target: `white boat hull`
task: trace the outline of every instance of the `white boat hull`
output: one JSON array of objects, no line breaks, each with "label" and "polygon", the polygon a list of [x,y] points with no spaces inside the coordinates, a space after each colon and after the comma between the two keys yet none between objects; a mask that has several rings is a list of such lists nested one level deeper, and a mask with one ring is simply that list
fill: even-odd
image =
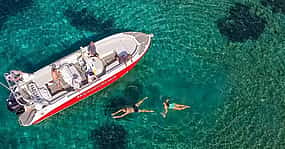
[{"label": "white boat hull", "polygon": [[[109,52],[103,49],[111,49],[117,51],[122,49],[126,49],[128,53],[132,53],[132,58],[127,62],[109,70],[105,72],[105,74],[101,76],[98,80],[81,89],[68,93],[61,97],[52,104],[39,109],[26,107],[25,106],[25,110],[30,112],[31,116],[30,115],[26,116],[28,120],[25,121],[21,120],[21,114],[19,118],[20,125],[25,126],[36,124],[61,111],[97,92],[103,89],[117,80],[123,76],[134,67],[147,51],[150,45],[152,35],[148,35],[143,33],[135,32],[128,32],[124,33],[121,33],[113,35],[96,42],[95,43],[97,49],[99,53],[102,57]],[[73,58],[72,54],[71,54],[59,60],[59,62],[67,61]],[[40,70],[32,74],[37,76],[37,73],[42,74],[41,70]],[[36,112],[31,112],[31,111],[36,109]],[[111,42],[114,41],[115,37],[116,38],[116,42]],[[35,80],[38,78],[35,76],[34,79]],[[40,78],[38,82],[41,82]]]}]

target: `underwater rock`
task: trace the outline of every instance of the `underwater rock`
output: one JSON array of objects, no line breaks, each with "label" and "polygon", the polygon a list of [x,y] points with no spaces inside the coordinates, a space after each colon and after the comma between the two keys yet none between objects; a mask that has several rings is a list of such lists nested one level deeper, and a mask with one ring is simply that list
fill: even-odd
[{"label": "underwater rock", "polygon": [[142,95],[143,91],[143,85],[138,82],[134,81],[135,82],[131,82],[127,84],[127,86],[124,91],[124,95],[128,98],[130,98],[130,100],[139,100],[139,97]]},{"label": "underwater rock", "polygon": [[2,25],[6,22],[8,17],[16,14],[20,12],[26,10],[23,8],[26,8],[32,4],[33,2],[33,0],[0,0],[0,29],[2,29]]},{"label": "underwater rock", "polygon": [[257,40],[260,35],[261,35],[265,28],[265,24],[267,23],[264,19],[258,16],[254,13],[250,11],[250,7],[239,3],[235,3],[235,6],[231,7],[228,16],[224,18],[218,19],[216,23],[221,34],[227,37],[229,41],[236,42],[243,42],[249,39],[253,40]]},{"label": "underwater rock", "polygon": [[261,4],[264,6],[269,6],[271,7],[273,12],[276,13],[280,12],[284,14],[285,14],[285,0],[261,0]]},{"label": "underwater rock", "polygon": [[120,125],[111,124],[107,124],[105,125],[100,127],[96,129],[91,131],[91,135],[90,137],[94,142],[94,147],[98,145],[99,148],[106,149],[122,149],[126,148],[127,138],[127,132],[124,128],[124,127]]},{"label": "underwater rock", "polygon": [[88,8],[84,8],[78,11],[76,11],[72,8],[70,7],[64,11],[64,15],[69,19],[70,24],[80,30],[84,30],[96,32],[100,32],[98,33],[105,32],[111,30],[112,30],[114,23],[114,19],[107,19],[107,20],[102,18],[93,16],[87,9]]}]

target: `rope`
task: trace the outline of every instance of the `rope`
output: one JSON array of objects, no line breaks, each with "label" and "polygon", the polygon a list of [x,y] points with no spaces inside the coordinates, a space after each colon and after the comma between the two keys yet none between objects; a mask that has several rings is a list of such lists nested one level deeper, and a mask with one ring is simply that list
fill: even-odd
[{"label": "rope", "polygon": [[1,82],[0,81],[0,85],[10,91],[9,87],[8,87],[4,84]]}]

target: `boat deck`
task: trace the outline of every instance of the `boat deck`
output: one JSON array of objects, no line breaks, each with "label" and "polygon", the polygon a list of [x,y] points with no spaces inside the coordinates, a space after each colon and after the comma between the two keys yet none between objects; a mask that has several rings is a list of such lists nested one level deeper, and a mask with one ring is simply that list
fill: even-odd
[{"label": "boat deck", "polygon": [[[133,54],[137,47],[137,43],[135,39],[130,36],[126,36],[124,37],[120,36],[116,37],[116,36],[109,39],[104,39],[101,41],[95,43],[96,51],[99,55],[99,59],[95,59],[101,63],[102,61],[102,64],[95,63],[96,67],[97,75],[103,74],[105,68],[111,69],[108,65],[112,64],[115,60],[115,56],[121,54],[119,53],[125,52],[129,54]],[[55,92],[64,92],[64,90],[60,91],[57,90],[55,86],[51,83],[53,79],[52,78],[51,70],[52,66],[48,65],[37,71],[32,74],[29,81],[25,82],[34,82],[37,88],[43,92],[44,96],[47,100],[52,101]],[[75,72],[79,75],[85,80],[87,76],[83,75],[87,72],[81,69],[83,69],[79,64],[78,58],[83,55],[87,53],[88,45],[75,52],[53,63],[61,66],[67,64],[72,64],[73,67],[69,67],[64,70],[69,71]],[[63,88],[65,89],[69,88],[71,83],[70,77],[69,75],[69,80],[65,78],[63,82],[62,80]],[[84,60],[88,62],[89,59],[85,58]],[[49,96],[47,89],[51,92]],[[113,63],[118,65],[118,62]],[[66,75],[66,72],[61,75]],[[63,69],[59,69],[62,71]],[[71,68],[74,70],[69,69]]]}]

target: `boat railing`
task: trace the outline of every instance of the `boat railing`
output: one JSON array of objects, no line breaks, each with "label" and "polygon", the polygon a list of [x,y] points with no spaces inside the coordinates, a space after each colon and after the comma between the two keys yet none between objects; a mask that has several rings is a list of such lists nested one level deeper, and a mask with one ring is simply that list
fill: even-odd
[{"label": "boat railing", "polygon": [[8,88],[12,94],[13,93],[14,93],[13,89],[12,89],[14,85],[13,84],[12,86],[7,78],[9,74],[10,76],[10,73],[4,73],[4,77],[7,84],[8,84]]},{"label": "boat railing", "polygon": [[137,44],[133,52],[130,54],[131,58],[136,55],[136,54],[138,51],[138,46]]},{"label": "boat railing", "polygon": [[25,105],[21,103],[23,102],[18,101],[19,99],[19,95],[18,97],[15,91],[14,92],[15,88],[20,88],[20,85],[16,82],[15,81],[13,85],[12,85],[9,80],[8,77],[10,74],[11,73],[4,73],[4,76],[6,83],[9,85],[7,86],[10,92],[10,94],[12,94],[15,98],[18,103],[19,104],[23,106]]},{"label": "boat railing", "polygon": [[55,103],[60,100],[66,97],[66,94],[69,92],[66,92],[66,93],[59,96],[51,100],[51,103]]},{"label": "boat railing", "polygon": [[106,67],[106,74],[110,73],[110,72],[121,65],[119,61],[120,60],[117,60],[107,66]]},{"label": "boat railing", "polygon": [[139,48],[138,49],[138,54],[142,54],[144,52],[145,48],[145,44],[140,44]]}]

